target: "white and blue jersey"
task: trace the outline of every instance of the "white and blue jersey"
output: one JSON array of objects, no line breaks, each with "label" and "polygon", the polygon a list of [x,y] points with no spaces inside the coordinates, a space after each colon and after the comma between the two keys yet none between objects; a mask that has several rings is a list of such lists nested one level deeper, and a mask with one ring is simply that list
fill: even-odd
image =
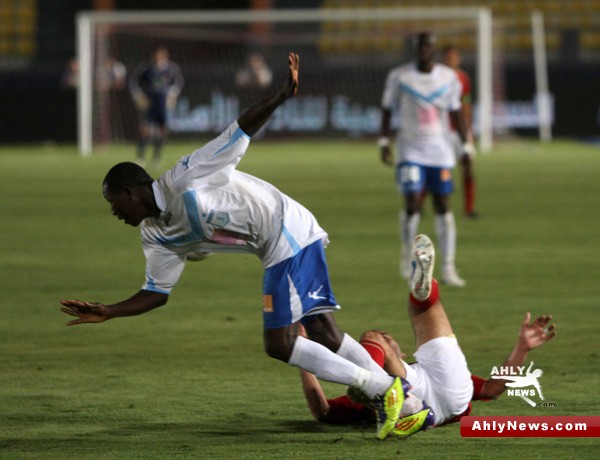
[{"label": "white and blue jersey", "polygon": [[384,109],[398,109],[401,127],[397,138],[398,162],[412,162],[425,166],[448,168],[454,167],[456,162],[454,150],[449,138],[449,127],[448,112],[460,110],[461,84],[454,70],[442,64],[435,64],[429,73],[420,72],[414,62],[390,70],[386,80],[381,104]]},{"label": "white and blue jersey", "polygon": [[142,242],[146,261],[146,281],[142,289],[169,294],[181,275],[186,259],[196,259],[210,253],[227,252],[252,253],[257,255],[266,270],[301,253],[304,248],[318,241],[324,246],[328,243],[327,234],[319,225],[313,215],[306,208],[265,181],[237,170],[236,167],[247,150],[250,139],[235,122],[216,138],[191,154],[184,157],[172,168],[153,183],[155,199],[161,213],[159,217],[144,219],[141,226]]}]

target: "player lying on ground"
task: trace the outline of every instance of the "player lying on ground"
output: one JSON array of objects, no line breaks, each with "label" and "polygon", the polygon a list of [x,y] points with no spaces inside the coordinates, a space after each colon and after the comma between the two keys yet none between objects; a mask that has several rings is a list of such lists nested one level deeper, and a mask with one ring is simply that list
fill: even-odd
[{"label": "player lying on ground", "polygon": [[[140,226],[144,253],[146,258],[146,281],[141,290],[125,300],[109,305],[78,300],[62,300],[62,312],[77,317],[68,324],[97,323],[113,318],[143,314],[166,303],[188,260],[198,260],[213,252],[254,253],[264,265],[263,295],[264,345],[269,356],[307,370],[324,380],[355,387],[369,397],[377,412],[377,438],[384,439],[397,423],[404,398],[402,379],[387,374],[370,356],[360,344],[338,328],[332,313],[340,308],[331,290],[324,249],[329,237],[308,210],[270,184],[235,169],[248,148],[250,139],[266,122],[278,107],[296,94],[298,87],[299,56],[290,52],[288,59],[288,78],[284,86],[270,98],[252,106],[215,139],[179,161],[156,181],[139,165],[129,162],[117,164],[108,173],[103,184],[103,193],[115,216],[129,225]],[[297,336],[299,321],[304,323],[308,338]]]},{"label": "player lying on ground", "polygon": [[[415,413],[421,412],[425,422],[420,429],[426,429],[432,426],[455,422],[471,412],[471,400],[496,399],[503,393],[509,381],[501,379],[483,379],[470,373],[464,356],[455,337],[439,296],[437,281],[432,276],[434,257],[434,249],[430,239],[424,235],[417,235],[412,251],[412,259],[415,267],[414,274],[409,282],[411,291],[408,302],[408,309],[416,340],[416,363],[407,364],[397,342],[387,333],[373,329],[362,334],[360,342],[379,365],[391,374],[403,376],[412,386],[404,405],[412,405],[409,411]],[[346,395],[327,400],[316,376],[301,370],[301,379],[304,393],[310,410],[315,419],[322,422],[340,424],[373,420],[373,411],[367,405],[355,402]],[[515,368],[524,364],[529,352],[553,338],[556,332],[551,316],[541,316],[531,323],[527,312],[521,325],[518,340],[513,350],[502,366]],[[394,433],[404,436],[402,430],[395,429]]]}]

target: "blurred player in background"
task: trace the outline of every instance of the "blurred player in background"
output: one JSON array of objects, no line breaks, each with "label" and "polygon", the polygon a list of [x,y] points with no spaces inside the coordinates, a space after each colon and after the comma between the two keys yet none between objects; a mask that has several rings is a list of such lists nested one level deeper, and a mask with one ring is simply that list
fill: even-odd
[{"label": "blurred player in background", "polygon": [[99,91],[117,90],[123,89],[126,85],[127,81],[127,67],[113,55],[109,55],[100,68],[99,74],[97,78],[98,80],[98,87]]},{"label": "blurred player in background", "polygon": [[[464,212],[466,216],[473,218],[477,218],[477,213],[475,210],[475,181],[473,169],[473,158],[475,153],[475,149],[463,149],[461,140],[458,131],[458,127],[453,119],[450,119],[452,140],[461,165],[463,182]],[[468,74],[460,67],[462,59],[459,48],[453,45],[448,45],[443,50],[443,60],[444,64],[455,70],[462,86],[461,103],[461,109],[464,113],[466,125],[469,132],[469,142],[473,143],[472,128],[472,87],[471,80]]]},{"label": "blurred player in background", "polygon": [[129,80],[130,91],[135,104],[140,114],[140,123],[137,153],[137,160],[140,164],[144,164],[146,147],[152,138],[154,147],[153,164],[156,169],[159,165],[163,146],[168,132],[167,121],[167,112],[174,109],[179,95],[184,85],[184,79],[178,65],[169,59],[169,51],[162,46],[155,49],[150,62],[140,64]]},{"label": "blurred player in background", "polygon": [[[274,111],[298,91],[299,56],[290,52],[288,59],[288,78],[286,84],[271,97],[249,108],[217,138],[185,157],[156,181],[140,166],[130,162],[120,163],[111,168],[103,183],[103,193],[115,216],[133,226],[141,225],[142,246],[146,259],[146,282],[140,290],[129,298],[111,305],[75,300],[62,300],[62,311],[76,317],[69,325],[103,322],[108,319],[145,313],[166,303],[188,260],[200,260],[215,252],[251,253],[258,256],[265,269],[263,281],[263,313],[265,350],[269,356],[307,370],[324,380],[355,387],[367,395],[377,411],[377,438],[384,439],[396,425],[405,396],[405,382],[388,374],[376,364],[360,344],[338,328],[332,313],[340,308],[331,290],[324,250],[328,235],[306,208],[263,180],[235,170],[249,146],[250,139],[268,120]],[[303,323],[309,339],[297,335],[299,321]]]},{"label": "blurred player in background", "polygon": [[[495,377],[486,379],[470,374],[465,358],[458,344],[440,298],[437,282],[432,276],[434,249],[430,239],[424,235],[417,235],[413,249],[413,258],[416,269],[409,283],[410,291],[408,302],[408,310],[416,340],[416,363],[407,364],[404,360],[405,355],[390,334],[377,330],[366,331],[362,334],[360,342],[378,364],[391,374],[403,376],[412,386],[405,404],[417,405],[413,412],[421,405],[421,411],[428,411],[421,429],[459,421],[462,416],[469,415],[472,409],[470,401],[497,399],[505,390],[510,381]],[[303,391],[310,410],[315,419],[320,422],[342,424],[374,421],[373,411],[367,405],[354,401],[345,395],[328,400],[316,376],[300,369]],[[532,322],[528,312],[521,324],[517,343],[501,367],[515,369],[522,366],[531,350],[540,346],[555,336],[556,330],[550,316],[541,316]],[[427,416],[434,419],[427,422]]]},{"label": "blurred player in background", "polygon": [[457,125],[463,151],[473,150],[460,102],[461,86],[455,72],[447,66],[435,62],[436,40],[432,34],[425,32],[416,35],[414,46],[416,53],[416,61],[392,69],[387,77],[382,98],[382,115],[381,136],[378,142],[383,163],[393,165],[392,153],[390,144],[392,111],[398,109],[401,126],[396,137],[396,178],[398,189],[404,196],[404,209],[400,214],[399,223],[402,249],[400,267],[401,274],[406,280],[410,275],[410,247],[418,231],[421,216],[420,197],[423,188],[432,195],[435,212],[435,224],[442,261],[442,283],[454,286],[464,286],[465,282],[457,273],[455,265],[456,241],[456,227],[454,215],[450,208],[450,196],[453,190],[452,171],[456,163],[456,156],[449,138],[449,117]]},{"label": "blurred player in background", "polygon": [[255,88],[265,89],[270,87],[272,82],[272,71],[268,66],[262,54],[257,52],[252,52],[246,59],[245,66],[238,70],[235,76],[235,82],[237,87],[242,89]]}]

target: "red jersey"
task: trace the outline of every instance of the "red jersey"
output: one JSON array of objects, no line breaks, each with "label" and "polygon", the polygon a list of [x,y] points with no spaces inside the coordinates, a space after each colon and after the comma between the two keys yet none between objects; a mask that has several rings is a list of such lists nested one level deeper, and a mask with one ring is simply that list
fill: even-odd
[{"label": "red jersey", "polygon": [[[464,71],[459,68],[456,72],[462,87],[461,98],[461,105],[470,105],[472,101],[472,86],[470,76]],[[452,130],[456,131],[458,128],[451,120],[450,123]]]}]

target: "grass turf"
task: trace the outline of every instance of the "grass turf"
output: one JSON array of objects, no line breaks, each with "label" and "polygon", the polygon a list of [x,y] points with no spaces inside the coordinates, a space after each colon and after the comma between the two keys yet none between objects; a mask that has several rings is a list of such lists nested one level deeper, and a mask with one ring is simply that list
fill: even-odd
[{"label": "grass turf", "polygon": [[[132,147],[115,147],[86,159],[78,158],[73,147],[5,147],[0,150],[0,214],[3,218],[0,242],[0,287],[3,311],[0,317],[0,458],[303,458],[336,459],[413,457],[514,458],[592,458],[597,451],[596,439],[558,438],[464,439],[456,423],[404,440],[375,441],[372,428],[329,426],[313,422],[302,397],[297,370],[268,358],[262,350],[260,294],[262,270],[259,261],[251,256],[223,255],[188,265],[167,306],[139,317],[67,328],[57,300],[70,297],[114,303],[137,291],[143,282],[144,264],[138,231],[114,219],[101,195],[101,181],[111,164],[133,158]],[[490,155],[476,158],[479,220],[467,220],[460,212],[460,191],[453,197],[458,229],[457,269],[469,284],[463,289],[442,287],[442,298],[473,373],[485,376],[512,350],[524,312],[553,314],[560,330],[556,338],[529,356],[544,373],[541,382],[545,397],[555,407],[531,408],[518,398],[505,396],[497,402],[475,403],[474,415],[600,415],[593,389],[599,387],[597,287],[600,223],[595,211],[600,190],[600,157],[598,148],[558,140],[549,145],[526,142],[504,142]],[[271,182],[312,210],[333,241],[327,251],[333,287],[343,308],[336,316],[340,326],[356,338],[364,328],[382,328],[391,332],[410,356],[415,347],[405,309],[406,285],[398,279],[397,213],[401,205],[390,168],[383,167],[371,142],[278,142],[256,141],[239,167]],[[195,145],[169,144],[165,166],[193,149]],[[433,215],[429,206],[419,229],[434,236]],[[323,385],[332,397],[344,391],[339,385]]]}]

